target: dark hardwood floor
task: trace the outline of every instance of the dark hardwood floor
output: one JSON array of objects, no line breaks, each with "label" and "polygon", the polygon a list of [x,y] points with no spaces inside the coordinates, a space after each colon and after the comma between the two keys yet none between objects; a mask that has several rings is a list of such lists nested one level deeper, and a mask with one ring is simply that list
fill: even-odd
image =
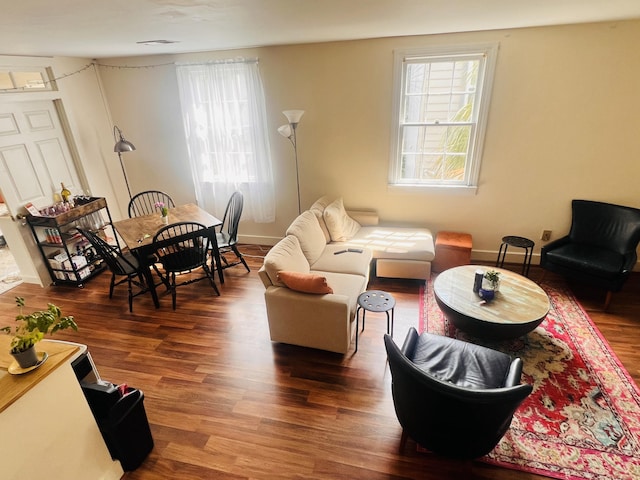
[{"label": "dark hardwood floor", "polygon": [[[524,480],[544,477],[495,467],[479,462],[458,462],[418,452],[410,439],[404,452],[398,453],[401,430],[395,416],[390,389],[390,379],[382,337],[387,325],[383,315],[370,314],[356,354],[340,355],[270,342],[263,297],[264,288],[256,273],[267,248],[243,246],[253,272],[248,273],[240,266],[225,271],[226,281],[218,298],[205,281],[178,289],[177,310],[172,311],[170,295],[161,296],[161,309],[155,309],[149,295],[134,298],[134,313],[128,313],[125,285],[118,287],[112,300],[107,299],[109,273],[100,274],[83,288],[21,285],[0,296],[3,320],[12,319],[17,311],[13,297],[25,296],[28,307],[39,308],[51,302],[61,307],[64,314],[73,314],[80,327],[79,333],[62,331],[53,337],[87,344],[102,377],[117,384],[124,383],[144,391],[144,402],[156,446],[140,468],[125,475],[126,480],[195,479],[448,479]],[[575,293],[637,383],[640,379],[640,350],[636,346],[640,324],[640,275],[635,273],[622,292],[614,296],[608,313],[603,312],[604,292],[576,286]],[[395,341],[402,342],[408,328],[418,323],[420,281],[372,279],[369,287],[391,291],[397,299]],[[542,271],[532,266],[531,279],[540,279]]]}]

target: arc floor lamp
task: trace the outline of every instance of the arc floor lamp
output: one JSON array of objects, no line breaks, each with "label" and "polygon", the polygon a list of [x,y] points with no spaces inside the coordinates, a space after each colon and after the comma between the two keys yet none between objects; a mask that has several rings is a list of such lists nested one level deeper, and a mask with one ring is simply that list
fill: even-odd
[{"label": "arc floor lamp", "polygon": [[294,150],[296,174],[298,207],[298,213],[301,214],[300,182],[299,177],[299,171],[297,149],[296,130],[299,122],[304,113],[304,110],[286,110],[282,112],[286,117],[289,123],[289,124],[280,126],[278,129],[278,133],[290,140],[293,146]]},{"label": "arc floor lamp", "polygon": [[116,142],[114,146],[114,150],[118,155],[121,166],[130,198],[131,199],[132,197],[127,176],[123,162],[121,154],[125,152],[135,151],[136,149],[132,143],[125,139],[123,134],[121,130],[116,126],[114,126],[113,134]]}]

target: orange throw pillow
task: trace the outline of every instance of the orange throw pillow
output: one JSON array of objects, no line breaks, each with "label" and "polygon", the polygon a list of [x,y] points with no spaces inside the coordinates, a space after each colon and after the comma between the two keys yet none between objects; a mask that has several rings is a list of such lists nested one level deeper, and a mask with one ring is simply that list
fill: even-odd
[{"label": "orange throw pillow", "polygon": [[306,293],[319,294],[327,294],[334,293],[332,289],[327,283],[327,279],[323,276],[314,274],[288,271],[280,271],[278,274],[278,279],[286,285],[290,289]]}]

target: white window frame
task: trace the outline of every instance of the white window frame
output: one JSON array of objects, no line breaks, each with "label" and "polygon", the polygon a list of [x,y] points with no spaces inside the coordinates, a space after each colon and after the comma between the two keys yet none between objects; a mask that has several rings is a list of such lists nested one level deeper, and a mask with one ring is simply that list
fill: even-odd
[{"label": "white window frame", "polygon": [[[393,108],[392,113],[390,166],[389,173],[389,188],[404,191],[436,191],[450,193],[463,193],[475,194],[477,190],[489,108],[498,49],[498,43],[484,43],[482,44],[467,44],[394,50]],[[401,131],[403,124],[403,113],[405,93],[405,79],[406,65],[423,59],[426,64],[431,60],[454,59],[474,56],[481,57],[476,90],[479,94],[476,100],[478,106],[474,110],[473,127],[466,164],[464,181],[459,183],[442,182],[437,180],[426,182],[410,182],[401,178],[402,146]]]}]

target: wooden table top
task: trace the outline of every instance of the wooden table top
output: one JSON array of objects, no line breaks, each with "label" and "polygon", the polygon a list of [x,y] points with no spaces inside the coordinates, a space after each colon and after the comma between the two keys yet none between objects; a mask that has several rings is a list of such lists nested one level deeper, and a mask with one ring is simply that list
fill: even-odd
[{"label": "wooden table top", "polygon": [[[436,277],[433,287],[435,296],[447,306],[458,313],[474,319],[500,324],[521,324],[530,323],[545,317],[549,310],[550,305],[548,297],[544,290],[534,282],[523,276],[505,269],[475,265],[465,265],[446,270]],[[473,291],[475,273],[477,269],[488,270],[494,270],[500,272],[500,283],[499,290],[492,301],[488,303],[482,303],[482,299]]]},{"label": "wooden table top", "polygon": [[[154,236],[161,228],[165,226],[162,221],[160,213],[158,213],[125,219],[113,223],[114,227],[122,238],[127,246],[131,250],[151,245]],[[194,204],[188,204],[169,209],[169,223],[186,222],[195,222],[200,223],[208,227],[214,227],[222,224],[222,221]]]},{"label": "wooden table top", "polygon": [[11,337],[12,336],[0,334],[0,413],[11,405],[52,372],[70,358],[78,351],[79,347],[76,345],[68,343],[43,340],[36,345],[37,352],[48,352],[48,359],[38,368],[29,372],[19,375],[15,375],[8,373],[8,368],[14,361],[13,357],[9,354]]}]

